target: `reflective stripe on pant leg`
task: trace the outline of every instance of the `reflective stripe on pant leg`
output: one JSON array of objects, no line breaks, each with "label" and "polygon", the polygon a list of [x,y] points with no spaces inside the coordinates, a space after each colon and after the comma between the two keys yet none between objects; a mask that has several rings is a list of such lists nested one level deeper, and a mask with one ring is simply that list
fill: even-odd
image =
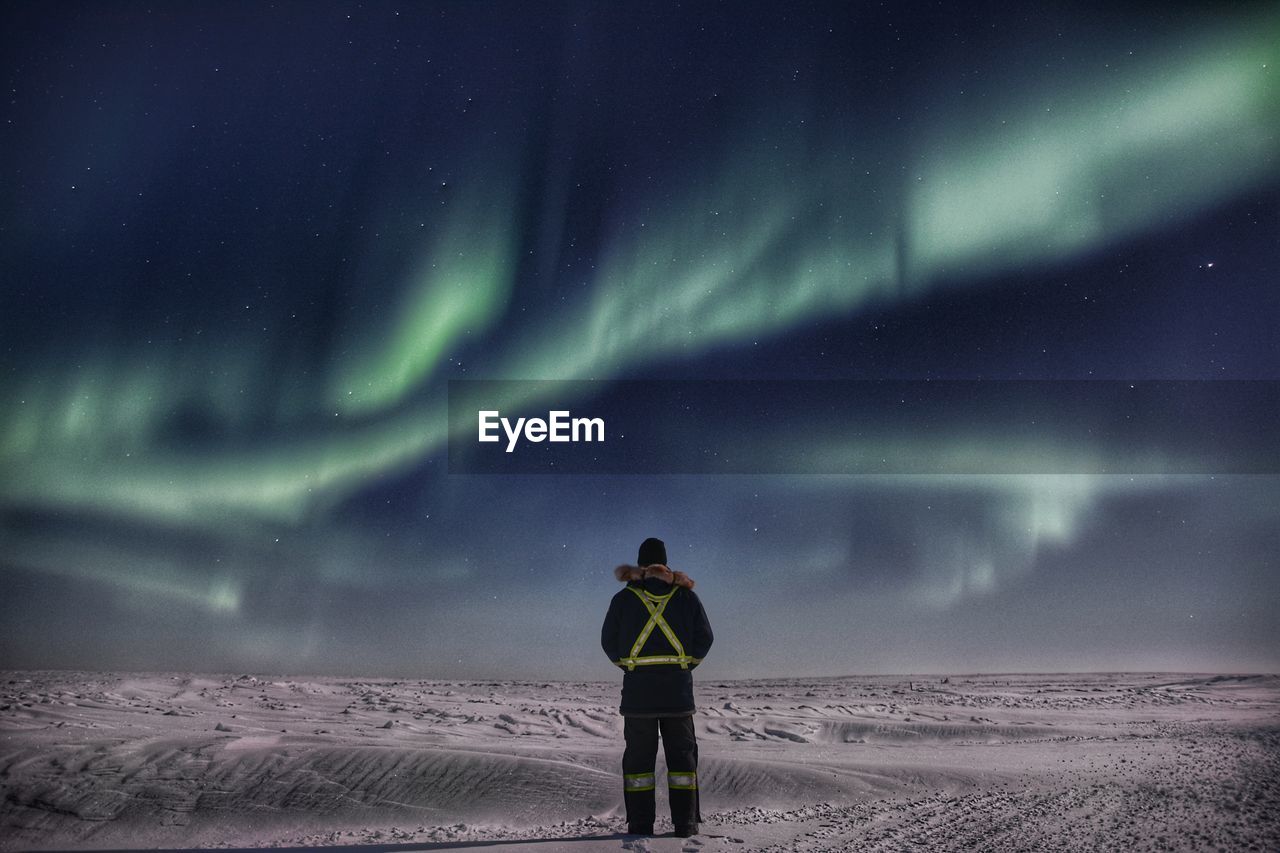
[{"label": "reflective stripe on pant leg", "polygon": [[[640,827],[652,826],[656,816],[654,783],[655,763],[659,737],[659,724],[657,719],[625,717],[623,726],[626,743],[622,764],[624,804],[628,823]],[[632,788],[633,781],[638,779],[645,777],[648,784],[635,781],[636,788]]]},{"label": "reflective stripe on pant leg", "polygon": [[[694,720],[693,716],[677,718],[665,718],[660,721],[661,735],[665,748],[669,787],[669,797],[673,822],[684,827],[701,821],[699,803],[700,793],[697,786],[698,756]],[[672,776],[693,776],[692,785],[677,787],[670,784]]]},{"label": "reflective stripe on pant leg", "polygon": [[668,788],[675,790],[697,790],[696,776],[696,772],[676,772],[668,771]]},{"label": "reflective stripe on pant leg", "polygon": [[655,773],[634,773],[632,774],[624,774],[624,791],[630,792],[645,791],[651,791],[655,789],[656,785]]}]

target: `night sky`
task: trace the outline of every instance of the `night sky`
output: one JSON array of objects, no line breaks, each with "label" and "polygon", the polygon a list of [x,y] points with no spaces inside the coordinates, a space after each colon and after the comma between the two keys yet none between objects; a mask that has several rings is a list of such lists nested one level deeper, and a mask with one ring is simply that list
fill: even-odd
[{"label": "night sky", "polygon": [[[1274,672],[1280,664],[1280,476],[1247,472],[1079,473],[1047,465],[1037,473],[495,475],[448,473],[448,411],[449,380],[1060,380],[1280,380],[1280,11],[1274,3],[1069,4],[777,3],[90,3],[5,4],[0,23],[0,665],[525,679],[616,678],[597,643],[617,564],[631,561],[645,536],[666,539],[671,565],[694,577],[717,636],[703,678],[870,673],[1151,669]],[[765,463],[782,446],[838,455],[851,449],[840,423],[799,423],[782,407],[747,417],[748,452]],[[943,420],[894,439],[936,460],[974,440],[1031,468],[1064,448]],[[590,399],[535,399],[536,404],[589,412]],[[1065,450],[1112,454],[1103,437]]]}]

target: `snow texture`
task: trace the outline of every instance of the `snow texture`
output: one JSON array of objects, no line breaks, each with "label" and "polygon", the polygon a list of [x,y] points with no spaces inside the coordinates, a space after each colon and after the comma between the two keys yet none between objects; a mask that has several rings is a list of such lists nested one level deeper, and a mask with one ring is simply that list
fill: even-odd
[{"label": "snow texture", "polygon": [[659,758],[659,837],[625,836],[620,774],[622,742],[617,683],[403,681],[174,674],[6,672],[0,683],[0,850],[166,847],[220,848],[367,845],[369,850],[466,849],[505,851],[937,850],[1280,849],[1280,677],[1137,674],[839,678],[701,683],[698,687],[703,833],[689,840],[671,837]]}]

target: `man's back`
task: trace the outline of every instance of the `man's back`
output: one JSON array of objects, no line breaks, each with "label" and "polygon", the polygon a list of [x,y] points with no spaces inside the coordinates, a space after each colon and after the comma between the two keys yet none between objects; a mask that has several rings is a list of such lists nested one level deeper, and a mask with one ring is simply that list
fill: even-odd
[{"label": "man's back", "polygon": [[645,601],[667,598],[661,614],[683,648],[678,651],[661,628],[652,628],[638,650],[641,659],[676,658],[681,650],[689,660],[684,667],[679,662],[626,666],[620,711],[625,715],[665,716],[691,713],[695,710],[691,672],[708,652],[713,642],[713,634],[703,606],[687,577],[658,566],[643,568],[622,565],[614,575],[628,584],[612,598],[602,629],[601,646],[611,661],[627,661],[636,642],[650,621],[651,611]]}]

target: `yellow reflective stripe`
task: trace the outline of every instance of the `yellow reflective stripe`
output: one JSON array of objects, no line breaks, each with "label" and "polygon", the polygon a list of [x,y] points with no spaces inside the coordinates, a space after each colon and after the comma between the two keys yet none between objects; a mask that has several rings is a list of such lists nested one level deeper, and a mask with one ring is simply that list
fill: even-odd
[{"label": "yellow reflective stripe", "polygon": [[697,790],[696,776],[696,772],[688,772],[686,773],[668,772],[668,785],[670,789],[687,790]]},{"label": "yellow reflective stripe", "polygon": [[649,622],[647,622],[638,638],[631,649],[631,656],[635,657],[639,652],[647,640],[653,629],[655,623],[651,615]]},{"label": "yellow reflective stripe", "polygon": [[[674,589],[664,596],[655,596],[643,590],[628,586],[642,602],[649,614],[649,618],[632,648],[629,657],[636,657],[647,640],[656,624],[662,622],[665,626],[665,620],[662,620],[662,613],[665,607],[678,588]],[[664,633],[670,630],[668,625]]]},{"label": "yellow reflective stripe", "polygon": [[[678,589],[674,589],[664,596],[658,597],[641,590],[648,597],[641,597],[651,615],[651,622],[656,623],[657,627],[661,630],[670,642],[678,655],[684,655],[684,650],[679,640],[663,616],[666,604],[674,595]],[[646,639],[653,626],[647,624]],[[633,649],[633,656],[638,653],[639,649]],[[658,607],[649,606],[655,602]]]},{"label": "yellow reflective stripe", "polygon": [[614,661],[615,665],[629,669],[641,665],[672,664],[699,664],[702,659],[685,655],[681,656],[672,656],[656,655],[652,656],[634,657],[624,658]]},{"label": "yellow reflective stripe", "polygon": [[[681,643],[673,630],[663,617],[663,612],[667,604],[679,589],[675,588],[663,596],[657,596],[644,590],[628,586],[641,601],[650,615],[638,638],[631,648],[630,656],[619,661],[619,665],[631,669],[644,663],[674,663],[686,670],[690,662],[696,660],[687,656]],[[674,657],[665,655],[663,660],[657,660],[652,656],[640,657],[639,654],[655,626],[659,628],[671,644],[676,653]]]},{"label": "yellow reflective stripe", "polygon": [[638,791],[653,790],[656,784],[655,773],[646,773],[624,774],[624,791]]},{"label": "yellow reflective stripe", "polygon": [[655,618],[659,628],[664,634],[671,644],[677,655],[683,657],[685,654],[683,647],[679,640],[669,625],[659,613]]}]

